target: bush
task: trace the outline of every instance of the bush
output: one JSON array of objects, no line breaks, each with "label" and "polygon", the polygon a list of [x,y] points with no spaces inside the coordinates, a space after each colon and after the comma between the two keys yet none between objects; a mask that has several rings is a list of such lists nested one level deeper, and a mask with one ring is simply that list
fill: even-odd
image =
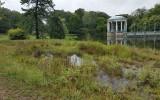
[{"label": "bush", "polygon": [[155,69],[157,70],[154,70],[151,68],[147,66],[143,66],[146,67],[146,68],[141,69],[141,70],[138,75],[138,78],[140,81],[139,85],[141,86],[148,85],[152,87],[152,88],[156,88],[160,86],[160,75],[159,70]]},{"label": "bush", "polygon": [[107,54],[107,47],[106,49],[107,46],[102,44],[98,42],[82,42],[78,44],[78,46],[79,50],[85,53],[92,55],[103,55]]},{"label": "bush", "polygon": [[108,46],[108,51],[107,49],[109,55],[110,54],[116,56],[120,58],[128,58],[132,57],[133,54],[131,49],[130,48],[126,46],[116,45],[111,45],[113,46]]},{"label": "bush", "polygon": [[23,40],[27,39],[27,36],[23,30],[19,28],[15,28],[17,29],[10,29],[8,32],[9,38],[12,40]]},{"label": "bush", "polygon": [[122,75],[121,65],[119,64],[115,58],[110,59],[112,58],[111,57],[103,56],[99,57],[98,56],[97,63],[100,67],[100,68],[104,70],[108,75],[117,77],[121,77]]}]

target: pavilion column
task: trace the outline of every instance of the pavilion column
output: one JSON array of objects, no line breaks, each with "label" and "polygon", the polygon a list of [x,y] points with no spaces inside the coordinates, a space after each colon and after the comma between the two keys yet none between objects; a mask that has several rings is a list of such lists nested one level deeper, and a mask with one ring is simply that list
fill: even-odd
[{"label": "pavilion column", "polygon": [[127,21],[125,21],[125,32],[127,32]]},{"label": "pavilion column", "polygon": [[121,32],[123,32],[123,21],[121,21]]},{"label": "pavilion column", "polygon": [[118,26],[118,21],[116,21],[116,28],[115,37],[115,41],[117,45],[117,38]]},{"label": "pavilion column", "polygon": [[116,34],[118,31],[118,21],[116,21]]},{"label": "pavilion column", "polygon": [[115,25],[113,21],[112,24],[112,28],[113,32],[117,31],[115,29]]},{"label": "pavilion column", "polygon": [[109,27],[109,32],[111,32],[111,23],[109,21],[109,26],[108,29]]},{"label": "pavilion column", "polygon": [[121,45],[123,45],[123,40],[121,40]]},{"label": "pavilion column", "polygon": [[107,22],[107,31],[110,32],[110,22]]},{"label": "pavilion column", "polygon": [[111,32],[113,32],[113,22],[111,22]]},{"label": "pavilion column", "polygon": [[109,35],[108,34],[111,34],[109,33],[110,31],[110,22],[108,21],[107,23],[107,44],[110,45],[109,40]]},{"label": "pavilion column", "polygon": [[112,22],[109,23],[110,25],[109,29],[111,33],[112,31]]}]

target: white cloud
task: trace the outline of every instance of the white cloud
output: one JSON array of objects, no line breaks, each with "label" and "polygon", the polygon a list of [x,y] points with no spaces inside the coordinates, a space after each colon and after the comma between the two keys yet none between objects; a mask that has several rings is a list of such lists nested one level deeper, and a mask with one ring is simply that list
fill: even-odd
[{"label": "white cloud", "polygon": [[0,0],[5,2],[4,7],[6,7],[12,10],[22,11],[21,10],[20,0]]},{"label": "white cloud", "polygon": [[[160,0],[53,0],[56,5],[55,9],[64,9],[66,11],[72,11],[72,12],[79,8],[83,8],[87,10],[100,11],[102,11],[108,13],[110,15],[123,14],[130,13],[136,9],[139,8],[146,7],[144,8],[149,8],[153,7],[156,3],[160,3]],[[6,4],[4,6],[10,9],[15,10],[21,11],[21,7],[22,7],[20,4],[20,0],[1,0],[6,2]]]}]

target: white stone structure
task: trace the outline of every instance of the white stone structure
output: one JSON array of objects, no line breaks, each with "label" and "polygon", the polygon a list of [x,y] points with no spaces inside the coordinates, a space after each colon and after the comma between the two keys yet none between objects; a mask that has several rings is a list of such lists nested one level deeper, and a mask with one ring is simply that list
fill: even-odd
[{"label": "white stone structure", "polygon": [[110,18],[109,17],[107,24],[107,31],[108,29],[107,36],[107,44],[110,44],[108,45],[113,44],[122,44],[122,45],[126,43],[125,37],[127,30],[127,18],[126,18],[122,16],[114,16]]},{"label": "white stone structure", "polygon": [[75,54],[71,56],[70,59],[70,63],[71,65],[80,67],[83,63],[82,59]]}]

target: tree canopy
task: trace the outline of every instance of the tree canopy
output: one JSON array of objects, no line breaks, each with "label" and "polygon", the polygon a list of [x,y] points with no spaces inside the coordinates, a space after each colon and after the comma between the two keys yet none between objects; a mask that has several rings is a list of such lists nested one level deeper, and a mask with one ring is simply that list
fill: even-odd
[{"label": "tree canopy", "polygon": [[0,7],[5,3],[0,0]]},{"label": "tree canopy", "polygon": [[160,25],[160,4],[156,4],[154,8],[148,9],[148,10],[144,8],[138,9],[132,13],[129,17],[129,24],[130,22],[129,27],[129,31],[160,31],[160,27],[159,29]]},{"label": "tree canopy", "polygon": [[[78,9],[74,12],[70,12],[62,10],[54,10],[54,6],[55,6],[52,0],[21,0],[21,4],[25,6],[21,9],[26,13],[22,13],[15,11],[2,7],[3,4],[0,0],[0,33],[5,33],[10,29],[16,28],[20,28],[23,29],[25,34],[35,34],[36,32],[36,37],[40,39],[40,36],[44,34],[49,36],[52,38],[60,38],[60,39],[64,38],[67,33],[68,36],[68,34],[77,36],[77,39],[82,40],[91,39],[93,40],[106,41],[107,25],[107,20],[109,17],[109,15],[103,12],[91,11],[87,11],[84,9],[80,8]],[[140,8],[134,11],[133,13],[129,15],[124,15],[123,13],[123,16],[128,17],[128,31],[160,31],[160,4],[156,4],[155,7],[154,7],[150,9]]]},{"label": "tree canopy", "polygon": [[[39,27],[39,21],[43,20],[41,19],[45,17],[50,13],[48,12],[53,11],[54,5],[52,0],[21,0],[21,4],[23,5],[26,4],[30,7],[28,9],[22,8],[22,10],[26,12],[26,14],[32,15],[34,16],[35,24],[36,38],[38,39],[40,38]],[[33,6],[30,6],[31,5]]]}]

